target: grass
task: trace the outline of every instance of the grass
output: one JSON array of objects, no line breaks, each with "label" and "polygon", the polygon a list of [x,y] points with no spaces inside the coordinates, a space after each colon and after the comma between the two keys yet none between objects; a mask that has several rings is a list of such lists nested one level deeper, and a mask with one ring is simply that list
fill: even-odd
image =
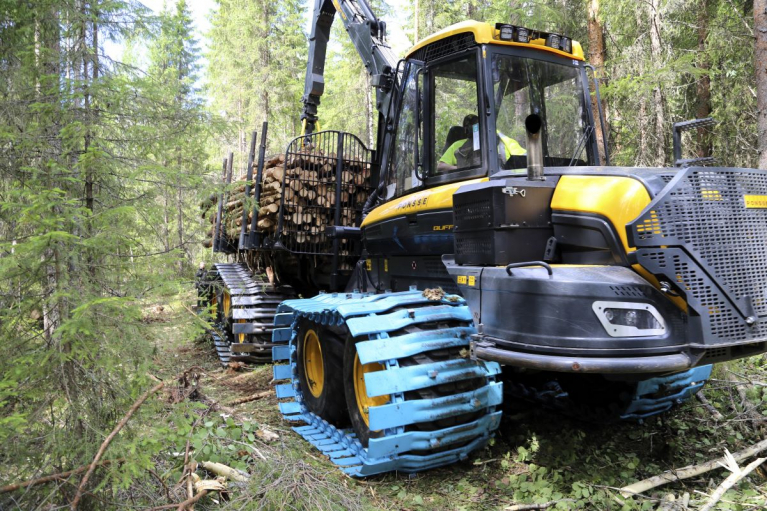
[{"label": "grass", "polygon": [[[252,366],[240,372],[220,369],[212,346],[202,335],[191,314],[178,302],[170,302],[149,327],[155,346],[155,367],[157,376],[167,378],[190,366],[199,366],[205,373],[200,383],[203,394],[221,405],[216,421],[224,421],[211,427],[211,439],[221,427],[238,432],[246,423],[250,429],[264,428],[279,434],[279,441],[269,444],[257,439],[252,443],[267,459],[256,457],[246,447],[232,452],[233,439],[210,441],[211,446],[226,452],[224,458],[240,464],[253,476],[247,488],[234,488],[225,509],[310,509],[493,510],[520,503],[536,503],[563,500],[550,509],[655,509],[664,495],[690,493],[692,510],[700,506],[728,473],[720,469],[689,480],[660,487],[642,497],[622,499],[617,488],[673,468],[702,462],[721,456],[725,448],[733,452],[764,438],[764,429],[746,418],[740,396],[728,377],[757,382],[748,386],[747,397],[757,415],[763,413],[766,388],[757,383],[767,380],[767,367],[761,357],[719,365],[705,393],[727,420],[716,422],[696,399],[663,416],[641,424],[627,423],[599,426],[581,423],[529,405],[512,406],[492,444],[461,463],[415,475],[387,474],[358,481],[345,476],[316,450],[290,430],[291,425],[281,420],[274,396],[234,406],[226,405],[236,399],[271,387],[271,366]],[[748,510],[767,509],[767,490],[763,473],[752,474],[724,496],[717,509]],[[206,499],[196,509],[220,509],[211,499]]]}]

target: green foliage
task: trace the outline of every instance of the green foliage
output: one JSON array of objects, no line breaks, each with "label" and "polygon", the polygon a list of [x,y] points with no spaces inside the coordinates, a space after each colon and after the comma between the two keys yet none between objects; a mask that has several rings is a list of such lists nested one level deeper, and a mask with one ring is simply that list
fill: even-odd
[{"label": "green foliage", "polygon": [[[148,384],[144,375],[151,363],[151,345],[146,342],[141,299],[151,288],[170,285],[186,275],[193,254],[197,193],[207,157],[203,147],[216,128],[193,87],[198,53],[191,38],[191,20],[184,2],[154,19],[144,8],[129,2],[107,0],[63,3],[44,0],[19,8],[17,4],[1,4],[5,20],[0,31],[0,58],[4,78],[0,87],[0,142],[4,152],[0,165],[0,336],[3,340],[3,355],[0,359],[0,440],[5,444],[0,461],[13,467],[14,479],[73,468],[90,461],[104,438]],[[138,436],[128,426],[114,442],[111,453],[130,453],[129,461],[107,472],[125,484],[151,465],[158,444],[152,434]],[[150,47],[148,73],[104,57],[104,40],[140,39]],[[43,489],[27,493],[25,507],[33,508]],[[93,482],[98,487],[103,474],[100,470]]]}]

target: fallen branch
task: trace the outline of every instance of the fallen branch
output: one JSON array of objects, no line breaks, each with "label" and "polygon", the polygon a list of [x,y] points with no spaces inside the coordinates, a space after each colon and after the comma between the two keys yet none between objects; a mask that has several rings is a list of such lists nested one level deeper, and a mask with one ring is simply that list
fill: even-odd
[{"label": "fallen branch", "polygon": [[131,417],[146,400],[151,395],[158,391],[164,386],[164,382],[161,382],[141,396],[131,407],[123,418],[104,441],[101,445],[96,455],[90,465],[78,488],[74,498],[71,504],[71,510],[76,510],[82,495],[82,493],[89,479],[96,467],[99,461],[116,435],[125,425]]},{"label": "fallen branch", "polygon": [[[192,461],[187,465],[185,465],[185,470],[187,474],[186,484],[188,500],[192,500],[194,496],[193,485],[193,475],[195,470],[194,465],[196,464]],[[181,505],[177,508],[180,510],[184,509],[184,506]],[[193,509],[193,504],[191,504],[191,508]]]},{"label": "fallen branch", "polygon": [[245,403],[271,396],[274,393],[270,390],[266,390],[268,391],[263,391],[252,395],[241,398],[228,403],[228,406],[231,406]]},{"label": "fallen branch", "polygon": [[742,470],[729,451],[725,450],[725,457],[726,462],[721,464],[726,468],[732,472],[717,488],[711,496],[709,500],[701,509],[701,511],[711,511],[728,490],[766,460],[767,458],[759,458],[751,463]]},{"label": "fallen branch", "polygon": [[202,461],[199,465],[208,471],[236,482],[247,482],[250,477],[249,475],[223,464],[206,461]]},{"label": "fallen branch", "polygon": [[741,406],[743,410],[743,414],[750,420],[759,425],[763,424],[765,421],[765,417],[756,412],[755,406],[748,398],[746,388],[743,387],[751,384],[747,382],[742,382],[733,377],[734,373],[728,371],[727,380],[734,384],[736,390],[741,400]]},{"label": "fallen branch", "polygon": [[709,402],[701,390],[697,394],[696,392],[696,397],[707,411],[711,414],[715,421],[719,421],[724,420],[724,416]]},{"label": "fallen branch", "polygon": [[170,504],[151,508],[147,511],[161,511],[163,510],[177,508],[177,510],[182,511],[186,509],[193,505],[197,502],[204,496],[209,492],[207,490],[203,490],[195,496],[180,503],[176,504]]},{"label": "fallen branch", "polygon": [[575,502],[575,499],[559,499],[561,500],[556,500],[538,504],[519,504],[510,506],[505,508],[505,511],[524,511],[541,510],[546,509],[561,502]]},{"label": "fallen branch", "polygon": [[[17,490],[19,489],[46,483],[67,478],[73,475],[79,474],[86,471],[90,468],[90,465],[85,465],[76,469],[64,472],[49,475],[19,483],[15,483],[0,487],[0,494]],[[97,463],[97,466],[103,466],[112,463],[118,463],[124,461],[122,458],[117,460],[105,460]]]},{"label": "fallen branch", "polygon": [[[635,483],[631,485],[619,488],[624,497],[642,493],[655,487],[693,477],[721,467],[727,460],[723,457],[699,465],[689,466],[678,469],[667,471],[661,474]],[[733,459],[738,462],[755,455],[767,449],[767,440],[764,440],[745,449],[732,454]]]}]

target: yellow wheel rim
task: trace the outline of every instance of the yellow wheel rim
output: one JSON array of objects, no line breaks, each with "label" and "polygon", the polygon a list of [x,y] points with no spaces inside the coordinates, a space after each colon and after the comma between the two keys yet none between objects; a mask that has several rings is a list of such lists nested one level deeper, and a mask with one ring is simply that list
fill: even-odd
[{"label": "yellow wheel rim", "polygon": [[[238,342],[240,343],[244,343],[246,339],[246,334],[241,334],[238,334]],[[238,321],[237,319],[237,323],[247,323],[247,320],[243,319],[239,319]]]},{"label": "yellow wheel rim", "polygon": [[324,387],[324,366],[322,352],[319,338],[314,330],[308,330],[304,336],[303,347],[303,354],[302,354],[304,370],[310,393],[316,398],[319,398],[323,391]]},{"label": "yellow wheel rim", "polygon": [[354,387],[357,406],[365,423],[369,428],[369,408],[385,404],[390,400],[389,395],[369,397],[367,393],[364,377],[365,374],[383,370],[386,368],[380,363],[371,363],[362,365],[357,354],[355,354],[354,367]]},{"label": "yellow wheel rim", "polygon": [[218,309],[218,305],[217,298],[215,294],[214,293],[212,297],[211,295],[210,306],[211,314],[214,321],[215,321],[217,315]]},{"label": "yellow wheel rim", "polygon": [[223,301],[222,305],[223,309],[224,317],[227,318],[229,317],[231,308],[231,297],[228,292],[224,292],[223,295],[222,301]]}]

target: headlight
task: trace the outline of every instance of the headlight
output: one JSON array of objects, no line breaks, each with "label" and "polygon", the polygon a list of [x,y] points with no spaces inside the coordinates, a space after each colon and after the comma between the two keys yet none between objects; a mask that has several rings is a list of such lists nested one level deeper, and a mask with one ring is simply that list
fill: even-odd
[{"label": "headlight", "polygon": [[654,306],[644,303],[598,301],[593,303],[592,309],[610,337],[646,337],[664,335],[666,331],[666,325],[663,318]]}]

